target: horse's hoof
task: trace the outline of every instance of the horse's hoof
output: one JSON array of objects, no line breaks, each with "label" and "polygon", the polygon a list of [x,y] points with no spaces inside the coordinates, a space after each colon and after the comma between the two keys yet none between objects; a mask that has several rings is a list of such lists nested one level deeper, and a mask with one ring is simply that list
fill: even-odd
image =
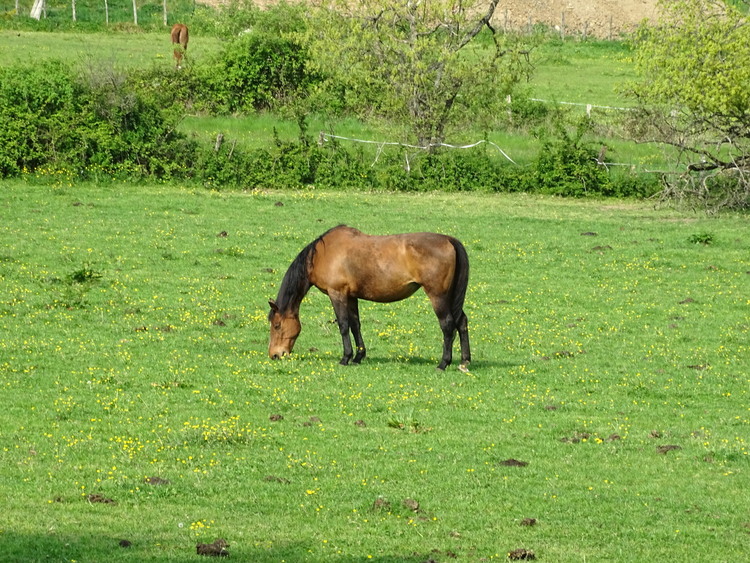
[{"label": "horse's hoof", "polygon": [[469,370],[468,364],[460,364],[458,367],[459,370],[464,373],[470,373]]}]

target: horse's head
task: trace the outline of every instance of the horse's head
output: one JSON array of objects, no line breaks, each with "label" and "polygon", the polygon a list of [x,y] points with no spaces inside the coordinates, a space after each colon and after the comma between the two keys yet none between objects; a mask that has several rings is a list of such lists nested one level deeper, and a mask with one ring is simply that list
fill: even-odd
[{"label": "horse's head", "polygon": [[270,359],[278,359],[291,353],[297,338],[301,331],[301,324],[296,313],[289,311],[282,313],[274,300],[269,300],[269,304],[271,308],[268,318],[270,325],[270,332],[269,355]]}]

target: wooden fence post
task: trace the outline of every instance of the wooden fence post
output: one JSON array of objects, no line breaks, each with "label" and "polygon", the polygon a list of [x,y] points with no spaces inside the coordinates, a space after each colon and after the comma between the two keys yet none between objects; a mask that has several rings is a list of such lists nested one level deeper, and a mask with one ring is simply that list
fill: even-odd
[{"label": "wooden fence post", "polygon": [[560,33],[561,39],[565,40],[565,13],[564,10],[561,14],[561,22]]}]

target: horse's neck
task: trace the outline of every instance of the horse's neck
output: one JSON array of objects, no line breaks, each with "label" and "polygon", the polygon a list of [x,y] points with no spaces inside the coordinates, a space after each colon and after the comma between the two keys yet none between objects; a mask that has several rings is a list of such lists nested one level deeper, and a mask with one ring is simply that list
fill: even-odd
[{"label": "horse's neck", "polygon": [[285,276],[282,282],[277,299],[277,303],[282,311],[291,311],[297,315],[302,301],[309,291],[312,286],[307,276],[294,275],[290,269]]},{"label": "horse's neck", "polygon": [[290,311],[296,315],[298,315],[302,301],[309,291],[310,287],[309,283],[302,291],[291,296],[287,296],[289,300],[281,307],[285,310]]}]

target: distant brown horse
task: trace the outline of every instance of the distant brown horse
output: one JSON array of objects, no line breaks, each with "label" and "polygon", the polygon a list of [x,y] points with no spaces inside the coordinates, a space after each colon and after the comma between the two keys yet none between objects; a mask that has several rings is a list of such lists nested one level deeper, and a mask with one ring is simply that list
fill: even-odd
[{"label": "distant brown horse", "polygon": [[[324,233],[305,247],[292,262],[283,279],[276,300],[269,300],[270,343],[269,356],[274,360],[291,353],[301,329],[299,311],[301,302],[313,285],[329,296],[333,306],[343,342],[342,365],[361,363],[367,353],[360,330],[358,299],[380,302],[395,302],[409,297],[420,287],[424,288],[438,318],[443,334],[443,350],[438,369],[443,370],[451,363],[453,343],[458,331],[461,350],[461,369],[465,370],[471,360],[467,319],[463,307],[468,283],[469,263],[465,247],[456,238],[434,233],[416,233],[385,236],[371,236],[343,224]],[[351,330],[357,349],[354,355],[349,334]]]},{"label": "distant brown horse", "polygon": [[171,41],[176,46],[173,53],[177,69],[181,69],[181,62],[188,46],[189,36],[187,25],[177,23],[172,27],[171,34]]}]

